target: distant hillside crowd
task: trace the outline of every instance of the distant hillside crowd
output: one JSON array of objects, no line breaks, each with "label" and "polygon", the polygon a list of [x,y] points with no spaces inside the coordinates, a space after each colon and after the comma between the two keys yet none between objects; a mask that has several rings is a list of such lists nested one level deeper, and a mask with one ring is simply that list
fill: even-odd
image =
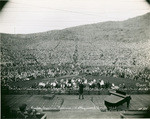
[{"label": "distant hillside crowd", "polygon": [[41,33],[22,35],[24,34],[0,34],[1,40],[1,69],[2,79],[5,82],[10,81],[25,80],[28,78],[40,76],[47,77],[56,77],[75,74],[76,75],[84,74],[88,73],[92,75],[98,75],[114,77],[119,77],[131,79],[136,80],[150,81],[150,30],[150,13],[121,22],[108,22],[88,25],[65,29],[63,30],[58,30]]}]

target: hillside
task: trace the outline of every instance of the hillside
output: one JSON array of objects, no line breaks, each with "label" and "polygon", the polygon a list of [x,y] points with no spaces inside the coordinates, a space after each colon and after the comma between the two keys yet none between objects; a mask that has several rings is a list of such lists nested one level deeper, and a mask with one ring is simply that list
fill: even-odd
[{"label": "hillside", "polygon": [[57,30],[40,33],[30,34],[1,34],[1,45],[2,43],[1,50],[2,55],[1,58],[2,62],[11,62],[16,63],[29,61],[27,60],[31,58],[36,59],[36,61],[45,65],[52,63],[59,63],[74,62],[73,55],[76,55],[76,59],[79,64],[94,66],[100,66],[104,65],[111,66],[125,66],[129,67],[136,66],[141,67],[150,66],[150,13],[147,14],[123,21],[111,21],[94,24],[80,26],[69,28],[62,30]]}]

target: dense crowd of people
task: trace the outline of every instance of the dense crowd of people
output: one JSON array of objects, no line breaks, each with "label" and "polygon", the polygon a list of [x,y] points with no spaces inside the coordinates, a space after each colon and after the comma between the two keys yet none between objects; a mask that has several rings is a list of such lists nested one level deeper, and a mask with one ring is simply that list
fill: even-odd
[{"label": "dense crowd of people", "polygon": [[[81,75],[79,74],[94,75],[105,76],[112,77],[129,79],[134,80],[138,80],[146,82],[150,82],[150,68],[144,67],[146,68],[137,67],[136,64],[136,59],[134,59],[133,64],[131,67],[127,66],[128,67],[122,66],[118,66],[114,64],[116,63],[109,65],[111,66],[86,66],[82,64],[77,64],[80,62],[75,62],[77,63],[76,65],[74,60],[74,62],[68,61],[71,63],[57,63],[52,65],[52,64],[46,64],[49,63],[45,61],[44,60],[47,55],[43,53],[49,53],[49,55],[53,55],[47,50],[41,49],[41,51],[37,51],[36,49],[29,49],[15,50],[15,53],[13,50],[9,50],[8,47],[13,47],[8,45],[10,43],[3,43],[6,44],[2,46],[1,51],[2,55],[1,74],[2,84],[4,84],[10,82],[16,82],[22,80],[30,80],[38,78],[36,77],[51,78],[56,78],[61,76],[72,75]],[[36,57],[37,52],[41,52],[41,57],[43,57],[43,63],[44,61],[46,65],[42,64],[42,62],[39,62],[37,56]],[[74,55],[79,53],[77,49],[75,50],[77,53],[74,52]],[[50,57],[46,58],[50,60]]]},{"label": "dense crowd of people", "polygon": [[67,75],[81,75],[79,74],[94,75],[105,76],[112,77],[129,79],[134,80],[146,81],[150,81],[150,69],[147,68],[143,69],[138,69],[123,67],[111,67],[107,66],[97,67],[87,67],[79,66],[81,65],[76,66],[72,64],[68,64],[67,66],[65,65],[55,65],[50,67],[46,67],[39,65],[34,65],[25,67],[3,66],[2,65],[1,72],[1,78],[2,83],[5,83],[13,81],[13,82],[23,80],[30,80],[35,79],[38,77],[54,78]]},{"label": "dense crowd of people", "polygon": [[[86,75],[101,76],[112,77],[128,79],[139,81],[150,82],[150,69],[148,68],[139,68],[111,65],[113,66],[86,66],[77,62],[52,64],[44,65],[38,62],[34,55],[34,49],[32,52],[27,50],[17,51],[19,52],[8,51],[13,55],[9,57],[8,53],[7,49],[3,48],[2,49],[2,57],[5,62],[6,63],[1,64],[1,82],[2,86],[12,82],[25,81],[32,80],[40,78],[55,78],[65,76],[70,76],[72,75],[77,76]],[[43,84],[45,88],[60,88],[58,87],[65,88],[73,88],[77,87],[78,81],[75,79],[61,79],[60,81],[56,80],[53,82],[51,81]],[[119,86],[117,87],[113,85],[115,84],[110,84],[109,82],[105,82],[98,80],[92,79],[90,80],[84,79],[84,83],[87,88],[88,86],[90,90],[96,87],[107,88],[114,87],[118,88]],[[12,63],[10,58],[15,58],[20,60],[14,60]],[[39,84],[35,84],[31,87],[37,88]],[[104,86],[101,86],[102,83],[104,83]],[[4,59],[10,59],[8,61]]]},{"label": "dense crowd of people", "polygon": [[63,68],[63,69],[59,67],[55,68],[54,67],[52,68],[44,68],[40,66],[36,66],[34,67],[30,67],[26,68],[24,67],[20,68],[20,67],[16,69],[10,68],[9,70],[8,66],[6,69],[2,69],[1,75],[2,77],[1,76],[2,80],[2,83],[13,82],[11,81],[15,82],[19,81],[36,79],[38,77],[48,78],[52,78],[61,76],[70,75],[78,75],[79,73],[80,72],[71,68]]}]

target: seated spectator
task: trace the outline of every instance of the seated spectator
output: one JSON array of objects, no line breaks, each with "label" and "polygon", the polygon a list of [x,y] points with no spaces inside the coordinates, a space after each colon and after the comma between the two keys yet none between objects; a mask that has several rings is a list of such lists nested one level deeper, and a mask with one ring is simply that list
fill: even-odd
[{"label": "seated spectator", "polygon": [[48,81],[45,86],[45,88],[48,88],[46,89],[51,88],[50,83]]},{"label": "seated spectator", "polygon": [[54,82],[51,83],[51,88],[55,88],[56,87],[56,83]]},{"label": "seated spectator", "polygon": [[77,83],[75,82],[71,83],[73,84],[73,88],[77,88]]},{"label": "seated spectator", "polygon": [[95,80],[94,78],[93,83],[96,83],[96,79]]},{"label": "seated spectator", "polygon": [[32,119],[36,119],[36,110],[30,108],[30,109],[27,110],[28,116],[27,114],[27,118]]},{"label": "seated spectator", "polygon": [[107,81],[105,84],[105,88],[107,89],[111,87],[110,86],[111,84]]},{"label": "seated spectator", "polygon": [[72,83],[76,82],[75,81],[72,77],[71,82]]},{"label": "seated spectator", "polygon": [[104,88],[104,81],[102,79],[100,83],[101,88]]},{"label": "seated spectator", "polygon": [[39,85],[40,88],[44,88],[46,84],[42,82],[40,82]]},{"label": "seated spectator", "polygon": [[64,81],[60,83],[62,84],[60,84],[62,89],[66,88],[65,87],[65,82]]},{"label": "seated spectator", "polygon": [[92,83],[92,87],[90,88],[95,89],[96,85],[94,81]]},{"label": "seated spectator", "polygon": [[111,89],[115,89],[115,90],[120,88],[117,86],[116,87],[114,83],[112,83]]},{"label": "seated spectator", "polygon": [[56,86],[57,90],[59,88],[61,88],[61,86],[60,82],[56,82]]},{"label": "seated spectator", "polygon": [[69,82],[67,85],[67,88],[71,88],[72,86],[71,82],[70,84]]},{"label": "seated spectator", "polygon": [[88,84],[86,83],[88,82],[86,78],[84,81],[84,84]]},{"label": "seated spectator", "polygon": [[88,83],[89,87],[90,90],[92,87],[92,81]]},{"label": "seated spectator", "polygon": [[123,90],[124,89],[126,88],[126,87],[124,83],[122,85]]},{"label": "seated spectator", "polygon": [[95,84],[92,80],[89,84],[89,89],[94,89],[96,85]]},{"label": "seated spectator", "polygon": [[100,89],[100,82],[97,82],[97,88]]},{"label": "seated spectator", "polygon": [[26,104],[22,104],[19,108],[19,110],[17,114],[17,118],[23,118],[21,119],[28,117],[24,114],[26,113],[26,109],[27,105]]}]

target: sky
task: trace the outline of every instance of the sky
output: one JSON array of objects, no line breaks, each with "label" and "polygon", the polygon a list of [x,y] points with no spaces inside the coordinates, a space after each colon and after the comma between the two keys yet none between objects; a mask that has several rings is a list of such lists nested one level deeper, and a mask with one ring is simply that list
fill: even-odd
[{"label": "sky", "polygon": [[9,1],[4,7],[0,13],[0,33],[22,34],[34,33],[47,31],[51,30],[55,30],[82,25],[102,22],[107,21],[120,21],[124,20],[145,14],[149,12],[150,12],[150,7],[145,0],[9,0]]}]

